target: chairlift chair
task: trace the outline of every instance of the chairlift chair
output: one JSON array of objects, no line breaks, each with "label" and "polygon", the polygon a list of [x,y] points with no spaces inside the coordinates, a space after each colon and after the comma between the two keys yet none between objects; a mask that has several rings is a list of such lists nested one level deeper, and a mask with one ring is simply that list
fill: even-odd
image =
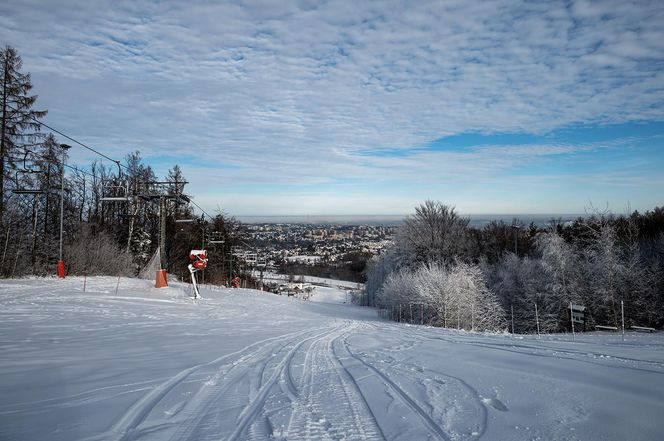
[{"label": "chairlift chair", "polygon": [[[175,201],[176,207],[176,214],[175,223],[178,224],[191,223],[195,222],[196,219],[190,217],[184,218],[186,217],[178,218],[177,210],[178,212],[177,206],[180,205],[180,199],[176,199]],[[185,210],[186,214],[187,210]]]},{"label": "chairlift chair", "polygon": [[245,255],[245,259],[244,259],[247,264],[256,264],[257,262],[257,255],[254,253],[248,253]]},{"label": "chairlift chair", "polygon": [[223,235],[222,232],[218,231],[214,231],[210,233],[210,238],[208,241],[209,244],[224,244],[225,242],[226,241],[222,239]]},{"label": "chairlift chair", "polygon": [[130,201],[128,186],[128,182],[123,185],[122,186],[122,182],[114,178],[108,183],[103,187],[103,195],[101,199],[102,202],[126,202]]},{"label": "chairlift chair", "polygon": [[16,169],[15,179],[17,187],[18,188],[12,189],[12,193],[25,195],[29,194],[36,195],[45,193],[44,189],[40,189],[35,187],[20,187],[21,183],[26,181],[21,179],[20,180],[19,176],[30,177],[28,176],[32,175],[36,176],[42,173],[42,170],[34,169],[28,166],[28,154],[32,152],[25,148],[24,154],[23,161],[23,168]]},{"label": "chairlift chair", "polygon": [[104,185],[102,191],[102,197],[100,200],[103,202],[127,202],[131,200],[129,193],[129,184],[128,180],[122,178],[122,172],[120,162],[116,160],[116,164],[118,167],[118,178],[113,178]]}]

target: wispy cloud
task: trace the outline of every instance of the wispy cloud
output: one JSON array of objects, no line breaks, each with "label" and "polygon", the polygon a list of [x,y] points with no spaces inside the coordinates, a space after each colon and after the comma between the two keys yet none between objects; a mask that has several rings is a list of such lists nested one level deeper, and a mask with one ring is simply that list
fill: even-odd
[{"label": "wispy cloud", "polygon": [[[139,148],[146,157],[192,155],[200,160],[201,170],[190,167],[191,172],[206,176],[208,185],[221,190],[231,182],[291,184],[334,183],[340,179],[363,176],[372,179],[431,182],[439,169],[456,175],[487,176],[522,164],[590,148],[582,142],[568,145],[483,146],[458,153],[423,151],[421,146],[447,136],[472,132],[545,134],[570,125],[601,125],[664,119],[664,5],[657,1],[554,1],[532,2],[403,1],[369,2],[334,1],[158,2],[115,2],[11,0],[0,3],[0,41],[17,47],[33,77],[40,104],[51,111],[47,121],[118,156]],[[223,174],[205,171],[218,163],[236,168]],[[392,150],[408,153],[399,158],[379,153]]]}]

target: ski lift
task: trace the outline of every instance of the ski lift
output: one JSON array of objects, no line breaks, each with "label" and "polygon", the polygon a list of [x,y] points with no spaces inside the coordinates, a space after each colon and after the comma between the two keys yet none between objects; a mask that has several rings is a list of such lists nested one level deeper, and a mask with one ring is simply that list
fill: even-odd
[{"label": "ski lift", "polygon": [[259,267],[266,267],[267,265],[267,263],[266,258],[262,257],[261,257],[257,259],[256,266]]},{"label": "ski lift", "polygon": [[[179,200],[180,199],[176,200],[176,208],[175,223],[177,224],[192,223],[196,221],[196,219],[189,217],[178,218],[178,214],[176,213],[180,210],[177,209],[177,205],[179,205]],[[185,210],[186,214],[187,210]]]},{"label": "ski lift", "polygon": [[122,180],[122,173],[119,161],[115,161],[118,168],[118,178],[113,178],[103,186],[101,202],[127,202],[131,200],[129,195],[128,180]]},{"label": "ski lift", "polygon": [[231,248],[232,255],[237,257],[242,258],[245,256],[246,252],[247,251],[242,250],[242,248],[238,246],[235,246]]},{"label": "ski lift", "polygon": [[245,255],[245,259],[244,259],[247,264],[256,264],[257,262],[257,255],[254,253],[248,253]]},{"label": "ski lift", "polygon": [[121,181],[114,178],[108,183],[104,186],[103,191],[103,195],[101,199],[102,202],[128,202],[130,199],[128,189],[126,185],[122,185]]},{"label": "ski lift", "polygon": [[20,179],[20,175],[27,179],[28,182],[32,182],[31,176],[36,177],[43,172],[37,169],[34,169],[28,166],[28,161],[29,161],[27,157],[29,153],[33,153],[30,150],[26,149],[24,151],[23,164],[23,168],[18,168],[16,171],[16,181],[17,187],[11,191],[16,194],[30,194],[35,195],[44,193],[44,190],[38,188],[32,187],[20,187],[21,183],[26,181],[26,179]]},{"label": "ski lift", "polygon": [[224,244],[225,242],[226,241],[222,239],[223,235],[222,232],[218,231],[214,231],[210,233],[210,238],[208,241],[209,244]]}]

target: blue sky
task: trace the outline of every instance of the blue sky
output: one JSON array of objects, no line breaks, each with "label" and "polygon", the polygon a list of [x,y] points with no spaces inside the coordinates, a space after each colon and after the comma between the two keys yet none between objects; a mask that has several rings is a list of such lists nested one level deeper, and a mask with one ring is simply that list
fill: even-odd
[{"label": "blue sky", "polygon": [[[197,202],[208,210],[221,209],[232,215],[285,214],[405,214],[427,198],[453,204],[463,213],[582,213],[590,204],[623,213],[627,205],[643,211],[664,204],[664,16],[662,1],[455,1],[255,1],[229,2],[34,0],[8,0],[0,3],[0,42],[16,47],[33,79],[40,107],[50,110],[45,122],[117,158],[136,150],[161,174],[176,163],[182,166]],[[72,150],[72,161],[82,165],[93,159],[84,150]]]}]

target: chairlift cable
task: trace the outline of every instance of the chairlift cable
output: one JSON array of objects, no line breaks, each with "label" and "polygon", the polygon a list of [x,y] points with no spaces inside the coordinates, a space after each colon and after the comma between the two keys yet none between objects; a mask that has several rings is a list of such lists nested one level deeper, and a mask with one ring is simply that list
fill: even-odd
[{"label": "chairlift cable", "polygon": [[[129,167],[123,164],[119,161],[103,153],[64,133],[58,130],[39,120],[35,116],[28,115],[29,118],[38,124],[49,129],[50,130],[75,143],[91,151],[104,158],[116,163],[119,167],[123,167],[129,171]],[[15,112],[20,111],[17,109],[15,109],[8,105],[7,108]]]},{"label": "chairlift cable", "polygon": [[[55,158],[50,158],[45,155],[29,150],[28,149],[28,153],[34,155],[43,159],[47,162],[54,164],[63,165],[62,161]],[[89,172],[86,171],[75,166],[70,165],[65,163],[64,166],[72,170],[86,175],[92,177],[98,177]],[[20,162],[24,159],[9,156],[5,157],[11,162]]]},{"label": "chairlift cable", "polygon": [[[38,124],[54,132],[96,154],[117,164],[119,169],[124,168],[129,171],[130,168],[119,161],[97,150],[74,138],[66,134],[39,120],[33,116],[29,116],[29,118]],[[210,219],[214,219],[215,217],[210,215],[195,202],[191,199],[191,203],[195,206],[205,215]],[[11,106],[7,106],[8,109],[15,112],[20,111]],[[65,164],[68,167],[80,172],[82,171]],[[84,172],[83,173],[93,176],[94,175]]]}]

